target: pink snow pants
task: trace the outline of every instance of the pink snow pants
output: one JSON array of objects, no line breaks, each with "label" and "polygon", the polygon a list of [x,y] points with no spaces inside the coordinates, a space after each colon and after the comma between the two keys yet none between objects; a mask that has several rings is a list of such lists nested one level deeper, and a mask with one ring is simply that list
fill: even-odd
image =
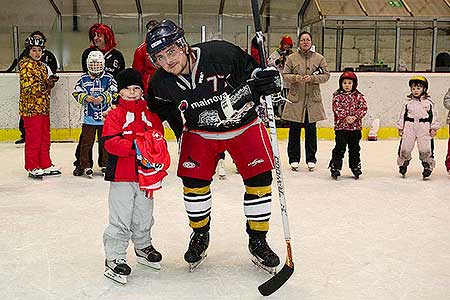
[{"label": "pink snow pants", "polygon": [[430,168],[433,169],[435,165],[434,157],[433,159],[432,155],[431,142],[432,138],[429,133],[430,127],[430,122],[424,122],[414,121],[416,122],[405,121],[403,131],[399,152],[399,156],[397,160],[398,166],[402,166],[405,161],[411,160],[411,154],[414,147],[416,140],[419,153],[419,159],[424,163],[428,163]]}]

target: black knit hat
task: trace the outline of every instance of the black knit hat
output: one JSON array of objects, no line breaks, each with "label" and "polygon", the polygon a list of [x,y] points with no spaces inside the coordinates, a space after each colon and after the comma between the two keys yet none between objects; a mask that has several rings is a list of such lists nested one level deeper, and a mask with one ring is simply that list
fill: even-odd
[{"label": "black knit hat", "polygon": [[117,77],[117,81],[118,91],[129,86],[134,85],[141,87],[142,91],[144,89],[143,84],[142,77],[140,73],[136,70],[132,68],[127,68],[118,73]]}]

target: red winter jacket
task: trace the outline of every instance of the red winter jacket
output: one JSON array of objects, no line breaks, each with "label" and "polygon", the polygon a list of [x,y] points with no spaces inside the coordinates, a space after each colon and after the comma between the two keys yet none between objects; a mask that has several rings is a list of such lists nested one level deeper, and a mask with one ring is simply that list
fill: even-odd
[{"label": "red winter jacket", "polygon": [[142,78],[144,85],[144,93],[146,94],[148,90],[149,83],[154,73],[157,69],[150,60],[146,51],[146,43],[144,42],[135,50],[132,67],[136,70],[139,71],[142,76]]},{"label": "red winter jacket", "polygon": [[158,116],[148,110],[146,102],[142,99],[129,101],[119,98],[119,103],[117,107],[109,112],[105,120],[103,128],[102,138],[104,142],[104,146],[108,154],[107,168],[104,180],[118,182],[138,182],[138,177],[135,146],[133,142],[137,133],[142,133],[152,128],[164,134],[164,128]]},{"label": "red winter jacket", "polygon": [[[361,93],[357,90],[356,90],[348,94],[340,91],[336,91],[333,95],[332,108],[334,115],[335,130],[362,130],[362,118],[366,115],[367,111],[367,105],[366,101]],[[349,116],[353,116],[357,119],[351,124],[347,123],[346,119]]]}]

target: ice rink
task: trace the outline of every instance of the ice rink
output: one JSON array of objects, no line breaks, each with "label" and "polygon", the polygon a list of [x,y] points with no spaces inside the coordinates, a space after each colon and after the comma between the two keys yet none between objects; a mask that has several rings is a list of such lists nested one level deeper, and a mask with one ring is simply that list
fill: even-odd
[{"label": "ice rink", "polygon": [[[0,143],[1,176],[0,189],[0,267],[2,271],[0,283],[0,300],[128,299],[262,299],[256,287],[271,276],[256,268],[249,259],[242,206],[243,184],[228,155],[226,180],[215,180],[212,185],[213,201],[211,239],[207,260],[193,273],[189,273],[183,255],[187,247],[190,232],[182,198],[181,181],[175,176],[176,162],[176,142],[169,142],[173,161],[162,190],[155,193],[155,224],[153,228],[153,245],[163,253],[162,269],[158,272],[137,264],[131,244],[127,253],[132,272],[125,287],[115,283],[103,276],[104,262],[102,235],[107,222],[107,197],[109,184],[103,180],[98,169],[94,179],[72,176],[72,165],[75,143],[52,143],[51,153],[54,163],[62,169],[63,176],[40,181],[29,179],[23,167],[23,148],[16,148],[13,143]],[[406,180],[397,174],[396,159],[398,141],[361,142],[363,174],[359,180],[353,179],[345,161],[342,177],[337,181],[331,180],[327,167],[334,141],[319,141],[317,171],[308,172],[303,161],[299,173],[289,170],[285,153],[286,141],[280,143],[293,248],[295,272],[286,285],[267,299],[336,300],[450,300],[450,179],[443,165],[447,140],[436,140],[435,156],[438,164],[429,181],[423,181],[416,148]],[[284,261],[285,245],[275,184],[269,243]]]}]

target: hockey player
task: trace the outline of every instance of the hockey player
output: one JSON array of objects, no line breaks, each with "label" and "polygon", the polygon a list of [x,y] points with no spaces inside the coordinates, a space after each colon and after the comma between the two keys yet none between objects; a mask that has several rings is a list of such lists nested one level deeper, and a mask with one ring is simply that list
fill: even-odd
[{"label": "hockey player", "polygon": [[148,197],[148,193],[139,185],[137,155],[135,140],[138,134],[143,133],[148,130],[156,130],[160,137],[164,132],[162,124],[158,117],[147,109],[146,102],[142,99],[143,93],[143,84],[140,74],[135,70],[130,68],[124,70],[118,74],[117,81],[119,93],[119,98],[117,108],[110,111],[105,120],[103,131],[104,146],[108,153],[108,159],[105,180],[110,181],[109,204],[109,224],[105,230],[103,237],[106,257],[105,262],[105,276],[123,284],[127,283],[127,277],[131,272],[131,268],[127,263],[126,256],[129,239],[133,241],[138,262],[155,269],[160,269],[161,254],[152,246],[151,229],[153,222],[153,197]]},{"label": "hockey player", "polygon": [[[83,74],[76,84],[73,91],[72,95],[82,106],[82,130],[79,144],[80,152],[80,167],[89,178],[93,177],[91,154],[95,139],[96,133],[99,143],[99,166],[104,174],[106,170],[106,162],[107,154],[104,148],[101,140],[103,125],[103,115],[108,109],[113,99],[117,98],[117,85],[112,75],[104,72],[105,62],[103,54],[99,51],[91,51],[87,58],[87,64],[88,72]],[[73,175],[81,175],[81,172]]]},{"label": "hockey player", "polygon": [[419,158],[422,162],[423,170],[422,175],[424,180],[430,176],[435,165],[435,161],[433,155],[433,138],[439,128],[439,121],[436,109],[428,93],[428,80],[423,76],[413,76],[408,82],[412,93],[408,96],[408,100],[404,105],[397,123],[398,132],[401,137],[400,146],[399,146],[397,163],[399,167],[399,172],[404,178],[407,171],[407,167],[411,159],[411,155],[416,139],[419,153]]},{"label": "hockey player", "polygon": [[255,107],[259,102],[260,96],[280,92],[281,88],[281,80],[277,70],[258,70],[256,61],[239,47],[224,41],[212,41],[190,46],[186,42],[183,29],[170,20],[164,20],[147,33],[147,51],[154,64],[160,68],[154,75],[150,84],[148,104],[150,108],[164,119],[169,115],[182,113],[185,123],[185,127],[180,144],[180,154],[177,175],[182,179],[184,202],[190,225],[193,231],[184,259],[189,262],[191,272],[204,260],[209,243],[211,200],[210,185],[221,153],[227,150],[233,159],[245,183],[244,210],[247,219],[246,228],[249,238],[248,246],[256,264],[271,271],[280,263],[279,257],[272,251],[266,240],[271,212],[271,189],[273,161],[272,151],[266,130],[256,114]]},{"label": "hockey player", "polygon": [[367,114],[367,104],[362,94],[357,88],[358,82],[356,74],[350,70],[342,73],[339,80],[339,89],[333,94],[332,107],[334,115],[335,133],[335,146],[332,152],[332,158],[329,164],[331,175],[335,180],[339,176],[342,168],[344,154],[348,144],[349,152],[349,166],[356,180],[362,173],[361,168],[360,151],[360,147],[359,143],[361,139],[362,119]]}]

